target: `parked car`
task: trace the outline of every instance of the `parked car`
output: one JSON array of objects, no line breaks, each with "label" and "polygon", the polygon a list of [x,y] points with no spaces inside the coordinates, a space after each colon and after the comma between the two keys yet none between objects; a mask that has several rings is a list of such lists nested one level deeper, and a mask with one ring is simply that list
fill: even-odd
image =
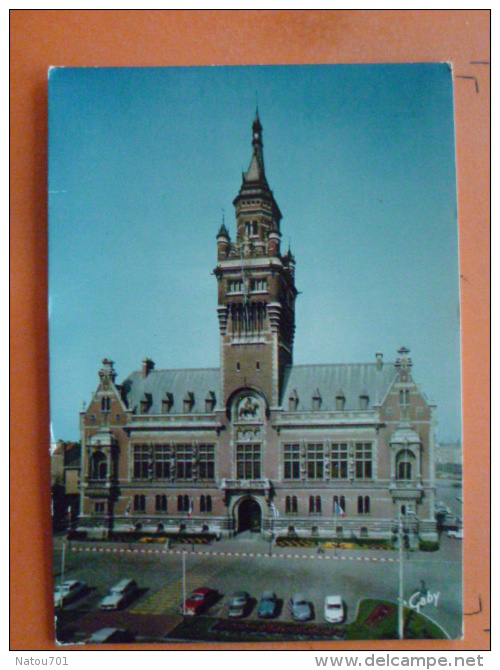
[{"label": "parked car", "polygon": [[270,591],[267,591],[263,593],[258,606],[257,616],[260,618],[270,618],[275,617],[278,605],[278,601],[276,596],[274,592]]},{"label": "parked car", "polygon": [[448,537],[458,539],[463,539],[463,528],[459,528],[461,529],[453,530],[449,530],[447,533]]},{"label": "parked car", "polygon": [[297,621],[307,621],[313,618],[313,613],[311,605],[302,594],[294,594],[290,600],[290,612],[293,619]]},{"label": "parked car", "polygon": [[121,629],[108,627],[99,630],[95,632],[87,639],[87,643],[120,643],[133,642],[135,639],[135,635],[132,631],[125,629]]},{"label": "parked car", "polygon": [[55,588],[54,595],[54,607],[62,607],[83,595],[88,589],[87,585],[85,583],[75,580],[67,580]]},{"label": "parked car", "polygon": [[138,590],[138,587],[136,581],[131,579],[123,579],[113,587],[111,589],[108,595],[100,602],[98,608],[104,610],[116,610],[122,608],[130,602],[136,594]]},{"label": "parked car", "polygon": [[228,617],[241,617],[245,616],[249,606],[250,600],[249,594],[243,591],[239,591],[234,593],[229,604]]},{"label": "parked car", "polygon": [[181,614],[192,616],[198,615],[212,605],[217,599],[218,595],[218,591],[208,588],[203,587],[194,590],[187,600],[185,601],[184,606],[181,603],[180,610]]},{"label": "parked car", "polygon": [[345,614],[344,606],[343,601],[340,595],[328,595],[325,597],[324,608],[324,617],[327,622],[332,623],[340,623],[344,620]]}]

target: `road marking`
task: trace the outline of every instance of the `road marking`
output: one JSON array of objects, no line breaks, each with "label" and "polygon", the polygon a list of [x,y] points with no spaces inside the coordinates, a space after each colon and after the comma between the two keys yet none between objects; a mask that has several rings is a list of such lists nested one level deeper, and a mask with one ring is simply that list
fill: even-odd
[{"label": "road marking", "polygon": [[108,548],[84,547],[71,547],[71,551],[76,552],[107,553],[147,554],[166,555],[180,555],[185,554],[189,556],[223,557],[252,558],[281,559],[285,558],[303,560],[307,559],[312,560],[316,560],[337,561],[335,560],[350,561],[381,562],[398,562],[398,558],[378,557],[345,556],[327,555],[323,554],[319,555],[297,554],[273,554],[217,551],[209,551],[203,550],[187,552],[183,550],[153,550]]}]

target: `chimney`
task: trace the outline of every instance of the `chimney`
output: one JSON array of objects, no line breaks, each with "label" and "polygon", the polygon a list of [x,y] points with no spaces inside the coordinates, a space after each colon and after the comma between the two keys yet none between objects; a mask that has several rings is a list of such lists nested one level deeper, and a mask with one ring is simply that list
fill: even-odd
[{"label": "chimney", "polygon": [[153,361],[152,360],[148,358],[144,358],[142,362],[142,378],[146,378],[151,371],[154,370],[155,365]]},{"label": "chimney", "polygon": [[383,363],[383,353],[379,352],[375,353],[376,359],[377,370],[379,371],[382,369]]}]

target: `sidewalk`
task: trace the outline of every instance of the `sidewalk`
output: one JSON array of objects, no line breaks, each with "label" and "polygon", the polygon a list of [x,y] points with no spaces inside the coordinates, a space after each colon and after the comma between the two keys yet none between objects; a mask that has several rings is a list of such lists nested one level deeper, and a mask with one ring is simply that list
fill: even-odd
[{"label": "sidewalk", "polygon": [[[194,544],[178,542],[163,543],[157,542],[111,542],[104,540],[100,541],[74,540],[68,543],[67,547],[69,551],[80,551],[114,553],[127,552],[141,554],[165,554],[172,555],[184,552],[191,555],[206,556],[239,556],[281,558],[292,558],[334,560],[347,560],[393,562],[398,561],[398,551],[362,548],[351,548],[347,549],[330,547],[326,548],[311,546],[278,546],[274,541],[271,546],[269,538],[257,533],[245,533],[231,538],[222,538],[206,544]],[[60,537],[55,538],[60,547],[62,541]],[[416,557],[420,552],[412,552]]]}]

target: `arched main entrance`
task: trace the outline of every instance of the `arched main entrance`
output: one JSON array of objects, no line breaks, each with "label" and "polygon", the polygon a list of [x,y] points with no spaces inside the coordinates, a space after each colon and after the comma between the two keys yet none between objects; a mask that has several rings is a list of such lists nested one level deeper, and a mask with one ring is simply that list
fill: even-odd
[{"label": "arched main entrance", "polygon": [[256,500],[250,497],[245,497],[238,506],[237,515],[237,532],[239,533],[250,530],[252,532],[260,532],[262,525],[262,514],[260,505]]}]

